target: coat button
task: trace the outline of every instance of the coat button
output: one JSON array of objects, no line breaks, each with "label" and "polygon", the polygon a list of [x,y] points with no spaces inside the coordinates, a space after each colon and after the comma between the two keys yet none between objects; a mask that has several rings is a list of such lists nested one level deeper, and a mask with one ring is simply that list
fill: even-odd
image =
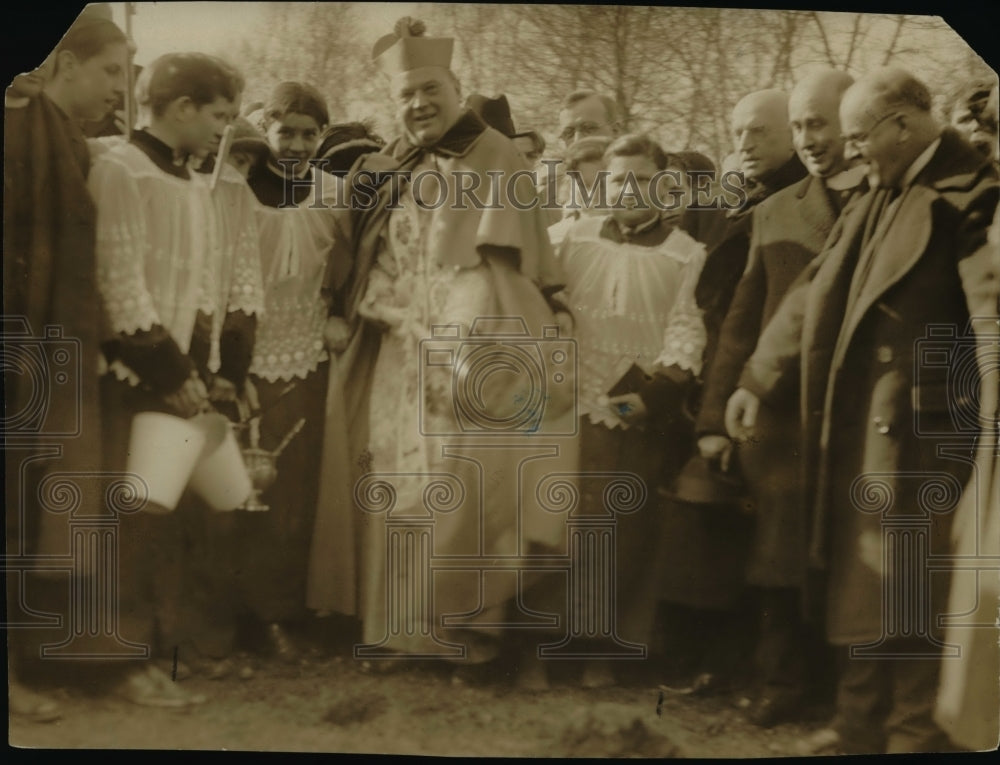
[{"label": "coat button", "polygon": [[887,345],[883,345],[878,347],[876,354],[877,356],[877,360],[881,363],[890,363],[894,358],[893,349]]},{"label": "coat button", "polygon": [[879,416],[876,416],[873,421],[876,427],[877,433],[884,435],[888,434],[890,430],[890,425]]}]

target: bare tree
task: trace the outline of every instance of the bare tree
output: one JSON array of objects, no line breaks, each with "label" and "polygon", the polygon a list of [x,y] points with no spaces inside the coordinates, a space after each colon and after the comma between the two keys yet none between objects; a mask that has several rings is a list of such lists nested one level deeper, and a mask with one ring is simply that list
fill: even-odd
[{"label": "bare tree", "polygon": [[[718,160],[731,150],[729,119],[732,107],[746,93],[766,87],[789,88],[809,66],[831,66],[857,73],[892,62],[909,67],[939,93],[955,82],[990,70],[940,18],[851,13],[622,6],[553,6],[420,3],[411,11],[427,22],[429,33],[456,37],[455,69],[466,93],[507,94],[518,128],[539,130],[555,146],[559,102],[571,91],[587,87],[612,96],[621,108],[627,129],[650,133],[670,149],[697,149]],[[317,85],[329,100],[333,119],[371,117],[386,135],[394,133],[393,108],[388,87],[371,60],[371,45],[379,34],[365,15],[371,7],[350,3],[273,3],[259,31],[239,51],[253,97],[259,98],[280,79],[302,79]]]}]

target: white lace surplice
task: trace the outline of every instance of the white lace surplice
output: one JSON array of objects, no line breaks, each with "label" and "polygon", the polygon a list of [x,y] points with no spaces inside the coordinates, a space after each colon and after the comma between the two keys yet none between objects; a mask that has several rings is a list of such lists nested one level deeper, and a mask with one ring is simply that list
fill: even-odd
[{"label": "white lace surplice", "polygon": [[[321,294],[322,280],[328,257],[332,254],[336,238],[336,219],[329,199],[323,208],[312,207],[315,198],[312,194],[296,208],[278,209],[257,205],[261,243],[261,255],[266,293],[265,312],[258,324],[251,372],[271,382],[305,377],[329,356],[324,347],[323,330],[329,307]],[[337,178],[325,177],[324,188],[336,189]]]},{"label": "white lace surplice", "polygon": [[[208,368],[216,372],[219,367],[219,339],[225,312],[240,310],[252,315],[262,312],[263,292],[260,274],[258,237],[252,193],[236,171],[224,172],[214,193],[209,187],[207,177],[194,173],[189,181],[162,172],[138,147],[123,143],[101,154],[91,170],[88,185],[97,206],[97,254],[98,282],[112,334],[130,334],[162,324],[184,352],[188,352],[198,310],[214,317]],[[138,377],[118,360],[111,365],[118,377],[137,385]]]},{"label": "white lace surplice", "polygon": [[[420,475],[448,476],[457,482],[458,505],[447,512],[434,512],[433,554],[489,557],[520,554],[535,541],[552,546],[566,543],[565,521],[558,515],[541,509],[531,489],[534,471],[570,472],[576,468],[575,439],[531,432],[503,435],[500,443],[458,430],[455,406],[460,394],[454,365],[421,365],[421,351],[428,352],[433,325],[458,326],[452,337],[468,340],[474,320],[483,317],[517,317],[534,327],[556,324],[538,287],[507,263],[485,260],[469,267],[441,266],[444,253],[454,262],[474,260],[465,252],[442,252],[433,212],[419,206],[407,188],[400,197],[400,209],[392,212],[358,312],[383,328],[371,387],[368,442],[372,473],[394,475],[396,512],[425,514],[429,507]],[[410,633],[394,635],[387,645],[406,652],[433,650],[428,635],[444,614],[476,614],[468,629],[489,631],[502,616],[505,603],[517,593],[518,577],[490,577],[489,583],[471,571],[439,572],[433,579],[433,621]],[[397,570],[389,582],[385,515],[370,515],[365,532],[365,574],[362,585],[362,623],[365,642],[381,641],[387,633],[385,593],[391,588],[402,593],[417,586],[406,570]],[[513,389],[502,386],[484,396],[484,409],[499,414]],[[469,235],[464,245],[475,255],[479,218],[460,221]],[[539,437],[554,456],[536,461],[523,458],[539,448]],[[524,226],[539,225],[525,214]],[[441,348],[457,343],[439,338]],[[480,650],[469,644],[470,657]],[[572,418],[572,409],[560,415]]]},{"label": "white lace surplice", "polygon": [[706,336],[700,310],[695,303],[694,290],[705,259],[705,248],[682,231],[676,229],[658,247],[646,247],[602,239],[599,234],[606,217],[584,218],[567,236],[558,250],[567,276],[566,296],[575,321],[580,369],[579,382],[579,411],[594,423],[603,423],[609,427],[628,427],[601,400],[634,363],[648,373],[673,365],[699,375]]},{"label": "white lace surplice", "polygon": [[420,473],[429,472],[431,440],[422,436],[419,418],[423,396],[425,417],[434,418],[452,418],[452,375],[447,369],[425,369],[424,390],[419,387],[419,342],[431,337],[431,324],[460,325],[462,337],[466,337],[472,322],[476,317],[494,313],[492,273],[484,263],[470,270],[441,267],[429,251],[428,240],[433,215],[418,206],[408,188],[399,199],[402,209],[390,215],[387,240],[370,274],[367,289],[359,311],[363,316],[387,326],[381,345],[373,382],[370,447],[376,469]]}]

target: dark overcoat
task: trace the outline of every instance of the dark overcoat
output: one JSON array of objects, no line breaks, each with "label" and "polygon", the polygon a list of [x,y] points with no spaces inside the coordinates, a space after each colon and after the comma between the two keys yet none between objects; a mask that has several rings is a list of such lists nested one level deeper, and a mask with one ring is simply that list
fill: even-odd
[{"label": "dark overcoat", "polygon": [[[834,199],[822,180],[809,176],[760,202],[753,214],[749,263],[722,326],[718,348],[708,375],[697,425],[699,434],[725,434],[725,407],[736,386],[743,367],[756,346],[760,333],[774,314],[789,287],[813,258],[821,251],[839,213],[839,200]],[[805,572],[805,518],[801,492],[798,390],[772,405],[766,405],[759,414],[753,440],[738,447],[738,459],[749,490],[755,502],[756,527],[747,570],[749,584],[774,587],[801,586]]]},{"label": "dark overcoat", "polygon": [[[664,523],[661,541],[661,571],[660,596],[664,601],[701,608],[728,609],[733,607],[744,589],[744,569],[750,545],[750,519],[733,509],[687,505],[667,498],[663,505]],[[798,157],[794,155],[767,178],[756,184],[741,208],[734,210],[687,208],[678,225],[707,247],[707,256],[694,293],[706,328],[706,343],[703,359],[703,372],[710,370],[719,344],[720,330],[748,261],[753,213],[756,207],[776,192],[802,179],[807,172]],[[703,388],[699,389],[690,408],[697,418]]]},{"label": "dark overcoat", "polygon": [[[980,252],[998,200],[997,172],[953,131],[947,130],[926,167],[903,192],[891,223],[876,249],[868,277],[849,306],[848,297],[866,222],[879,193],[876,189],[851,202],[835,226],[823,254],[812,262],[765,330],[739,384],[772,404],[801,383],[805,496],[812,504],[810,563],[827,571],[827,637],[836,644],[876,641],[900,632],[896,620],[908,615],[923,622],[910,628],[925,631],[947,587],[947,576],[931,574],[930,556],[947,552],[951,516],[969,470],[970,435],[978,431],[974,398],[963,394],[962,369],[975,362],[974,341],[968,332],[969,314],[959,264]],[[905,549],[915,556],[901,569],[896,554]]]}]

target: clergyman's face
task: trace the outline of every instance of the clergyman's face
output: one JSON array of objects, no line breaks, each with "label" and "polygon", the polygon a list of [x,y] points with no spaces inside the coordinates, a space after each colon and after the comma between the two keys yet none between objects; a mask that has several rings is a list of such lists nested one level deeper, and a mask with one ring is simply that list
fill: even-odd
[{"label": "clergyman's face", "polygon": [[118,105],[120,94],[124,92],[126,85],[126,74],[128,63],[128,51],[125,43],[108,44],[97,54],[81,62],[77,61],[73,75],[72,90],[72,107],[75,113],[74,117],[85,120],[101,120]]},{"label": "clergyman's face", "polygon": [[794,94],[789,104],[789,117],[794,147],[800,159],[810,174],[817,177],[828,177],[841,171],[846,164],[838,110],[839,96],[827,93]]},{"label": "clergyman's face", "polygon": [[733,111],[732,124],[735,148],[739,154],[741,168],[748,178],[761,178],[780,168],[794,153],[786,112],[764,99],[756,100],[748,97],[739,103]]},{"label": "clergyman's face", "polygon": [[422,147],[433,146],[451,128],[461,115],[462,108],[458,86],[450,72],[442,67],[423,67],[398,74],[393,80],[393,90],[397,106],[397,116],[406,133],[415,144]]}]

